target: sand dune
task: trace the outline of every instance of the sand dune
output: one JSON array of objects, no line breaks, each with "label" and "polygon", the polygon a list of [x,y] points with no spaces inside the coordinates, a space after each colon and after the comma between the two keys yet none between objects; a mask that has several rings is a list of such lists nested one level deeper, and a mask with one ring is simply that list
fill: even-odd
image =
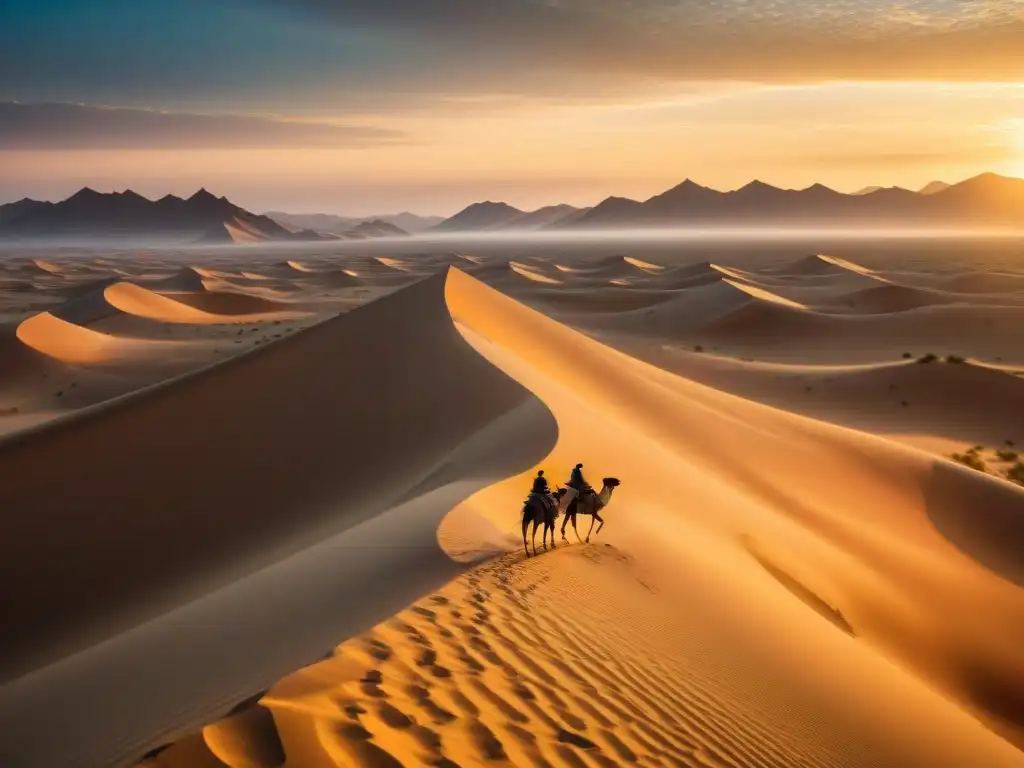
[{"label": "sand dune", "polygon": [[638,258],[627,256],[623,258],[625,262],[644,271],[648,272],[657,273],[663,271],[665,267],[638,259]]},{"label": "sand dune", "polygon": [[510,262],[509,267],[511,271],[534,282],[550,285],[558,285],[561,281],[543,274],[530,268],[526,265],[514,262]]},{"label": "sand dune", "polygon": [[[336,563],[338,546],[373,555],[349,560],[358,573],[341,591],[379,581],[380,598],[343,618],[362,629],[396,611],[429,582],[441,584],[457,570],[436,546],[437,520],[461,497],[538,458],[553,441],[553,422],[524,389],[485,362],[459,337],[445,308],[443,275],[260,351],[62,423],[0,442],[0,466],[6,498],[23,513],[6,521],[3,542],[4,601],[11,629],[4,637],[5,674],[25,672],[41,660],[58,658],[89,640],[112,638],[109,642],[4,686],[0,706],[5,735],[47,727],[56,706],[85,726],[87,744],[49,743],[37,763],[18,751],[18,765],[126,759],[136,747],[132,722],[154,734],[183,725],[226,695],[224,686],[245,685],[255,667],[280,676],[300,659],[320,654],[341,631],[336,615],[300,640],[279,612],[320,614],[340,597],[336,568],[325,569],[320,557]],[[130,658],[143,659],[172,646],[189,661],[194,673],[147,663],[133,686],[148,678],[169,695],[142,705],[124,697],[110,697],[110,708],[86,706],[90,688]],[[220,652],[194,632],[197,622],[211,622],[220,648],[241,647],[255,626],[230,618],[252,603],[258,588],[261,617],[292,647],[263,647],[244,664],[224,664]],[[40,487],[32,468],[42,459],[63,481]],[[229,496],[231,513],[210,515],[208,501]],[[36,578],[16,588],[7,575],[24,572],[32,562]],[[383,332],[396,355],[375,355]],[[176,605],[182,607],[145,626],[137,623]],[[281,560],[319,541],[318,553]],[[265,585],[269,579],[284,602],[277,609]],[[74,499],[88,497],[90,515],[81,515]],[[201,430],[178,429],[183,420],[204,422]],[[281,444],[290,445],[285,462],[277,454]],[[94,588],[84,591],[77,586],[86,576]],[[406,393],[406,382],[417,381],[416,394]],[[16,542],[37,541],[31,552]]]},{"label": "sand dune", "polygon": [[[950,294],[913,288],[843,260],[815,256],[774,268],[740,269],[703,264],[657,269],[616,256],[563,269],[547,258],[488,259],[426,279],[269,346],[0,443],[0,486],[18,515],[4,518],[0,539],[0,583],[10,628],[3,641],[6,684],[0,689],[0,763],[19,765],[257,766],[458,764],[764,766],[1024,766],[1024,597],[1024,490],[841,423],[898,438],[1024,439],[1024,381],[982,364],[893,362],[902,352],[977,355],[1005,348],[1024,309],[987,303],[911,303]],[[557,482],[580,460],[591,479],[622,477],[599,538],[526,559],[517,533],[519,508],[537,466]],[[413,280],[445,259],[407,256],[404,271],[367,257],[305,261],[287,277],[261,265],[250,268],[310,292],[323,272],[348,269],[372,287]],[[67,321],[51,315],[25,330],[54,351],[114,355],[92,336],[65,343]],[[171,295],[114,286],[113,294],[145,312],[210,312]],[[200,267],[197,298],[241,273]],[[813,364],[777,365],[735,359],[746,351]],[[583,330],[649,358],[655,368],[583,334]],[[515,299],[555,312],[560,323]]]},{"label": "sand dune", "polygon": [[627,291],[615,286],[586,287],[578,289],[559,286],[548,289],[538,289],[528,296],[522,296],[523,300],[542,306],[550,311],[558,313],[602,313],[625,312],[657,305],[677,297],[678,293],[673,290],[635,288]]},{"label": "sand dune", "polygon": [[202,311],[219,322],[231,322],[235,320],[242,322],[252,322],[258,318],[267,319],[274,317],[293,316],[297,314],[295,305],[279,299],[246,293],[219,291],[206,291],[191,293],[178,293],[167,296],[177,303]]},{"label": "sand dune", "polygon": [[799,313],[805,312],[803,307],[757,287],[723,278],[714,282],[673,292],[663,301],[640,309],[608,315],[594,315],[581,321],[588,327],[641,334],[655,334],[674,338],[678,335],[713,326],[717,322],[728,322],[728,318],[742,309],[763,304]]},{"label": "sand dune", "polygon": [[15,293],[31,293],[39,291],[40,288],[28,280],[20,279],[5,279],[0,279],[0,291]]},{"label": "sand dune", "polygon": [[820,254],[813,254],[789,263],[765,268],[759,271],[763,274],[776,276],[799,277],[843,276],[850,274],[873,275],[873,271],[855,263],[837,257]]},{"label": "sand dune", "polygon": [[97,332],[61,319],[45,311],[24,321],[17,327],[17,338],[31,349],[65,363],[98,365],[127,359],[143,357],[157,357],[168,352],[167,347],[174,342],[152,342],[120,338]]},{"label": "sand dune", "polygon": [[647,277],[654,273],[660,273],[660,268],[656,265],[647,263],[633,257],[623,256],[613,256],[603,259],[599,259],[589,263],[575,265],[574,271],[581,277],[605,279]]},{"label": "sand dune", "polygon": [[1024,319],[1024,310],[1015,307],[931,306],[890,314],[842,315],[792,311],[778,304],[760,303],[746,305],[716,319],[702,328],[702,335],[711,341],[759,351],[764,359],[788,359],[787,349],[818,354],[821,362],[851,362],[898,356],[903,351],[944,354],[983,354],[997,357],[1005,346],[1004,338]]},{"label": "sand dune", "polygon": [[[1024,607],[1010,582],[1021,581],[1020,567],[1009,565],[1020,547],[1022,495],[1018,489],[900,450],[886,443],[793,417],[718,393],[617,356],[538,315],[524,315],[509,299],[494,300],[502,308],[473,330],[479,335],[478,348],[538,394],[559,418],[560,442],[573,443],[571,417],[564,417],[574,398],[585,398],[589,410],[603,413],[601,427],[584,428],[573,447],[591,464],[628,466],[641,489],[622,491],[635,503],[651,510],[663,505],[673,475],[692,506],[695,524],[719,527],[725,520],[707,521],[703,511],[711,507],[724,514],[729,504],[722,495],[729,486],[757,507],[763,503],[870,563],[876,572],[888,574],[887,590],[905,595],[891,603],[885,619],[862,617],[860,630],[912,660],[915,630],[901,618],[898,603],[916,592],[918,601],[929,602],[920,574],[907,581],[898,558],[888,559],[911,538],[953,567],[949,559],[959,546],[970,551],[970,558],[957,560],[965,578],[987,584],[982,591],[1016,617]],[[992,632],[976,625],[972,640],[987,647],[939,654],[929,671],[977,707],[976,690],[967,690],[955,671],[959,658],[985,659],[1002,670],[986,681],[1009,693],[1001,679],[1020,679],[1022,668],[1002,648],[1010,614],[986,613]],[[888,510],[872,520],[873,525],[896,525],[902,533],[879,550],[872,535],[833,525],[837,515],[861,521],[867,508]],[[861,593],[851,572],[834,562],[829,578],[850,580],[842,592],[862,608],[880,597],[873,588]],[[959,610],[948,603],[931,620],[946,623],[960,643],[966,639],[952,617],[959,611],[973,613],[971,589],[963,592]],[[558,350],[572,347],[574,364],[558,372],[558,387],[548,380],[555,375],[543,362]],[[992,528],[972,516],[966,493],[993,509]],[[834,499],[833,484],[857,482],[858,499]],[[727,514],[737,524],[760,529],[759,512],[748,518],[737,509]],[[1013,696],[989,712],[998,720],[1014,718]],[[939,488],[957,487],[958,502],[949,505],[936,496]],[[746,456],[757,455],[756,469],[733,458],[740,444]],[[688,470],[657,468],[663,460],[687,463]],[[1016,532],[1001,544],[989,535],[997,529]],[[659,456],[641,447],[651,440],[668,452]],[[640,444],[624,445],[625,434],[644,435]],[[842,606],[852,624],[860,610]],[[786,477],[801,477],[800,488],[789,487]],[[955,544],[934,532],[930,517]],[[803,473],[810,460],[815,468],[813,479]],[[789,450],[774,454],[771,447],[786,444]],[[598,438],[605,428],[610,433],[607,444]],[[897,509],[905,511],[898,524],[892,517]],[[454,305],[456,319],[467,309]],[[509,358],[509,345],[520,358]],[[565,465],[572,460],[556,451]]]},{"label": "sand dune", "polygon": [[191,295],[188,300],[178,300],[161,295],[131,283],[119,282],[106,288],[102,294],[111,306],[127,314],[167,323],[214,324],[272,319],[289,316],[289,307],[285,304],[242,294],[209,292]]},{"label": "sand dune", "polygon": [[189,267],[185,267],[169,277],[155,279],[146,281],[146,287],[159,291],[198,291],[205,290],[205,281],[212,276],[208,272]]},{"label": "sand dune", "polygon": [[1007,440],[1024,446],[1024,380],[1008,372],[971,363],[951,364],[940,361],[924,365],[913,360],[894,363],[836,366],[790,365],[750,362],[658,344],[632,344],[629,349],[642,359],[708,386],[808,416],[887,436],[946,455],[979,443],[993,448],[1005,446]]},{"label": "sand dune", "polygon": [[818,306],[835,311],[856,313],[883,314],[905,311],[921,307],[955,303],[957,298],[952,294],[900,285],[888,284],[862,289],[839,295],[821,301]]},{"label": "sand dune", "polygon": [[1024,276],[1017,274],[1013,274],[990,272],[974,272],[966,274],[957,275],[941,281],[939,285],[942,289],[953,292],[969,294],[974,293],[984,294],[991,293],[997,294],[1024,291]]},{"label": "sand dune", "polygon": [[305,277],[303,281],[307,284],[330,288],[341,288],[354,287],[362,285],[367,281],[360,278],[357,273],[344,269],[321,270]]}]

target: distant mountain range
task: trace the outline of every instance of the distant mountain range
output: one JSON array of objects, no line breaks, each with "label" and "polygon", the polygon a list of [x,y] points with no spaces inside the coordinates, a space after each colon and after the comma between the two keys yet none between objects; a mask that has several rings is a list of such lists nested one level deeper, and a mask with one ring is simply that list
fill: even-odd
[{"label": "distant mountain range", "polygon": [[568,230],[729,225],[844,226],[1024,226],[1024,180],[985,173],[954,185],[934,181],[917,192],[897,187],[873,187],[848,195],[817,184],[801,190],[781,189],[756,180],[735,191],[721,192],[687,180],[669,190],[643,201],[611,196],[588,210],[567,206],[550,206],[530,213],[502,203],[489,201],[472,205],[433,228],[437,232],[483,232],[535,230]]},{"label": "distant mountain range", "polygon": [[436,216],[421,216],[406,212],[396,214],[376,215],[365,217],[348,217],[322,213],[306,214],[295,214],[277,211],[267,211],[265,215],[287,227],[295,229],[310,229],[319,232],[346,235],[365,223],[378,222],[389,224],[406,233],[413,234],[431,229],[444,221],[444,217]]},{"label": "distant mountain range", "polygon": [[[924,195],[933,194],[948,188],[950,184],[940,181],[932,181],[920,189],[918,193]],[[852,193],[855,195],[864,195],[876,192],[887,188],[880,186],[869,186]],[[910,191],[900,187],[893,187],[889,188]]]},{"label": "distant mountain range", "polygon": [[360,240],[423,233],[488,233],[684,227],[690,226],[885,227],[1024,227],[1024,180],[986,173],[953,185],[934,181],[916,192],[898,187],[869,187],[852,194],[841,193],[817,183],[802,190],[781,189],[755,180],[735,191],[721,192],[689,180],[644,201],[611,196],[592,208],[579,208],[562,203],[527,212],[502,202],[476,202],[448,219],[403,213],[359,219],[325,214],[254,214],[202,189],[187,199],[168,195],[154,202],[130,190],[105,194],[86,188],[58,203],[26,199],[0,206],[0,240],[171,240],[175,242],[221,243],[285,241]]},{"label": "distant mountain range", "polygon": [[26,199],[0,206],[0,240],[64,240],[81,241],[136,240],[215,244],[222,243],[292,241],[314,241],[403,236],[408,233],[393,223],[377,220],[357,221],[341,233],[323,232],[310,228],[288,226],[267,216],[252,213],[203,189],[186,199],[170,195],[152,201],[132,191],[104,193],[85,188],[65,200],[55,203]]},{"label": "distant mountain range", "polygon": [[488,231],[536,231],[570,219],[582,210],[567,204],[549,206],[530,212],[520,210],[505,203],[487,201],[472,205],[434,227],[434,231],[443,232]]}]

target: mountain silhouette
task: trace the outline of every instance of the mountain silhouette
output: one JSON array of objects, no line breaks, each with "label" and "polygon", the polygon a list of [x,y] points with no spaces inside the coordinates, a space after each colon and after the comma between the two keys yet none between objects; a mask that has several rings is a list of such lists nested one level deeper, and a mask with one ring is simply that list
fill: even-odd
[{"label": "mountain silhouette", "polygon": [[603,229],[714,225],[859,226],[869,225],[888,226],[1024,226],[1024,180],[985,173],[952,186],[936,180],[916,192],[905,188],[873,186],[851,193],[841,193],[819,183],[800,190],[784,189],[755,180],[734,191],[722,192],[699,184],[689,179],[644,201],[612,196],[591,208],[577,209],[567,205],[545,207],[528,214],[506,204],[489,202],[473,204],[436,227],[437,231],[505,231],[547,229]]},{"label": "mountain silhouette", "polygon": [[309,230],[296,232],[279,224],[268,217],[252,213],[202,188],[186,200],[171,194],[152,201],[132,191],[101,193],[86,187],[65,200],[55,203],[25,200],[0,207],[0,239],[48,239],[53,238],[94,240],[136,238],[168,239],[181,242],[249,242],[322,239],[317,233]]},{"label": "mountain silhouette", "polygon": [[394,224],[378,219],[379,220],[365,221],[360,223],[343,233],[343,237],[350,239],[368,239],[384,237],[398,237],[407,236],[409,233]]},{"label": "mountain silhouette", "polygon": [[929,183],[917,191],[921,194],[927,195],[942,191],[950,187],[950,184],[937,180]]},{"label": "mountain silhouette", "polygon": [[844,194],[819,184],[800,190],[782,189],[756,180],[734,191],[720,192],[688,180],[643,202],[615,197],[607,199],[582,215],[553,223],[551,228],[570,229],[739,224],[784,224],[788,226],[905,225],[1014,226],[1024,225],[1024,180],[987,173],[954,185],[931,184],[920,193],[898,187],[879,187],[853,194]]},{"label": "mountain silhouette", "polygon": [[433,230],[438,232],[469,231],[482,231],[499,229],[524,216],[525,212],[502,202],[485,201],[471,205],[437,225]]},{"label": "mountain silhouette", "polygon": [[305,214],[295,214],[278,211],[269,211],[264,214],[284,226],[293,229],[309,229],[324,233],[344,235],[364,223],[379,221],[392,225],[408,233],[418,233],[429,229],[443,222],[445,217],[435,216],[421,216],[407,212],[359,217],[342,216],[321,213]]},{"label": "mountain silhouette", "polygon": [[547,206],[531,212],[524,213],[501,227],[502,230],[531,231],[542,229],[556,222],[564,220],[568,217],[578,213],[581,209],[565,204]]}]

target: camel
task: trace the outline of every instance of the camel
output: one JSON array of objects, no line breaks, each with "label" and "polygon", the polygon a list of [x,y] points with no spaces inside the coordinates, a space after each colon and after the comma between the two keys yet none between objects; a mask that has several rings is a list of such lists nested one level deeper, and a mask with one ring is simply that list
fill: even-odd
[{"label": "camel", "polygon": [[598,513],[609,504],[614,489],[621,484],[618,478],[604,478],[602,488],[599,493],[589,493],[582,497],[577,496],[569,502],[561,528],[561,535],[563,540],[567,540],[566,533],[566,524],[571,520],[574,532],[579,540],[579,536],[576,524],[576,518],[578,514],[591,516],[591,524],[585,541],[589,543],[595,520],[600,523],[595,535],[599,533],[605,522]]},{"label": "camel", "polygon": [[547,536],[549,529],[551,534],[551,547],[555,548],[555,521],[557,517],[561,500],[567,492],[567,488],[559,488],[557,492],[552,495],[556,503],[550,504],[544,504],[532,494],[524,504],[522,512],[522,531],[525,550],[528,558],[530,554],[527,544],[526,533],[528,527],[532,521],[533,527],[532,535],[533,555],[537,554],[535,538],[537,528],[542,522],[544,526],[542,538],[542,543],[545,550],[547,549]]}]

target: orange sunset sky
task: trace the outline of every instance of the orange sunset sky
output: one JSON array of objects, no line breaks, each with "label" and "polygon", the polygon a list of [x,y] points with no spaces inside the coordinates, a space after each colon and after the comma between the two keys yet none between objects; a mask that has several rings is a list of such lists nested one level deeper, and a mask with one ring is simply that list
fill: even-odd
[{"label": "orange sunset sky", "polygon": [[527,0],[349,2],[230,0],[214,9],[200,3],[104,4],[51,0],[14,5],[0,13],[0,198],[60,198],[86,184],[100,190],[131,188],[151,196],[208,188],[250,208],[364,214],[403,210],[446,215],[477,199],[501,199],[525,209],[562,201],[585,206],[612,194],[644,199],[688,177],[721,190],[755,179],[800,188],[819,181],[844,192],[875,184],[919,187],[935,179],[954,182],[985,170],[1024,176],[1024,4],[1017,2],[811,2],[768,3],[599,0],[555,3]]}]

